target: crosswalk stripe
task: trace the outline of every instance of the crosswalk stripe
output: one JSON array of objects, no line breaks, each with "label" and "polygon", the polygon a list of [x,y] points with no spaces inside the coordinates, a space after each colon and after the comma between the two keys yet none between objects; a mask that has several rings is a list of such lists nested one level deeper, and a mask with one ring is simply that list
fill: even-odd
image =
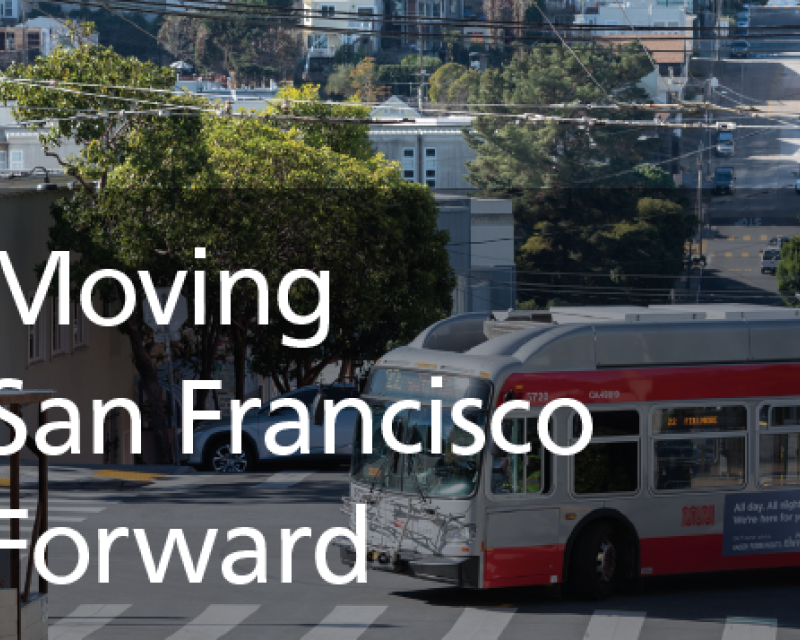
[{"label": "crosswalk stripe", "polygon": [[259,609],[259,605],[210,605],[195,619],[170,636],[166,640],[216,640],[230,631]]},{"label": "crosswalk stripe", "polygon": [[443,640],[497,640],[511,620],[517,609],[512,608],[496,609],[474,609],[468,608],[462,614]]},{"label": "crosswalk stripe", "polygon": [[255,489],[281,489],[288,488],[297,484],[304,480],[308,476],[313,475],[314,471],[310,472],[284,472],[276,473],[263,483],[256,485]]},{"label": "crosswalk stripe", "polygon": [[[58,506],[48,505],[48,511],[51,512],[55,511],[64,512],[95,513],[99,513],[105,510],[108,507],[92,506]],[[21,505],[25,508],[34,509],[36,508],[36,501],[21,501]]]},{"label": "crosswalk stripe", "polygon": [[638,640],[645,619],[646,613],[642,612],[599,610],[594,612],[585,632],[584,640]]},{"label": "crosswalk stripe", "polygon": [[126,604],[110,605],[93,604],[95,605],[81,605],[66,617],[61,619],[49,628],[48,640],[82,640],[104,626],[123,613],[132,605]]},{"label": "crosswalk stripe", "polygon": [[775,640],[777,632],[777,619],[744,618],[728,617],[726,623],[723,634],[722,640]]},{"label": "crosswalk stripe", "polygon": [[355,640],[360,637],[373,622],[386,610],[387,606],[336,606],[332,612],[315,627],[304,636],[302,640]]},{"label": "crosswalk stripe", "polygon": [[[54,503],[66,503],[78,506],[101,506],[106,507],[113,504],[119,504],[120,500],[112,500],[96,499],[57,498],[50,496],[48,496],[48,502],[51,506]],[[30,497],[21,497],[19,502],[24,503],[36,504],[39,500],[34,496]]]}]

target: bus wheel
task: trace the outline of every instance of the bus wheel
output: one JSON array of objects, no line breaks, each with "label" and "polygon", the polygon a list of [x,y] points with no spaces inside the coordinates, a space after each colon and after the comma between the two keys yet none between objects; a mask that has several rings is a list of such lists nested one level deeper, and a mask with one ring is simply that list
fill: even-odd
[{"label": "bus wheel", "polygon": [[620,538],[613,524],[609,522],[601,522],[592,526],[579,539],[573,558],[572,576],[578,595],[586,599],[599,600],[610,596],[619,582],[623,559],[623,551]]}]

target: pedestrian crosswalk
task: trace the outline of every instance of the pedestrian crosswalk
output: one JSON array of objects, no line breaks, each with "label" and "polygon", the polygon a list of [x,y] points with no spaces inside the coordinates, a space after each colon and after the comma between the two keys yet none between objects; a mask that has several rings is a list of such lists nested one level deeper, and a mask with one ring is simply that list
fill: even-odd
[{"label": "pedestrian crosswalk", "polygon": [[[110,506],[119,502],[113,494],[104,494],[90,499],[78,498],[61,495],[50,495],[48,502],[48,519],[50,527],[63,526],[71,526],[84,521],[93,515],[101,513]],[[25,496],[20,499],[20,508],[28,510],[28,517],[20,521],[20,532],[23,537],[29,537],[36,517],[37,501],[36,496]],[[6,539],[11,529],[10,521],[5,520],[0,523],[0,539]]]},{"label": "pedestrian crosswalk", "polygon": [[[147,625],[147,617],[153,613],[143,611],[137,616],[137,607],[129,604],[92,604],[79,606],[67,616],[51,622],[49,640],[84,640],[109,625],[114,628],[105,630],[97,637],[109,638],[121,635],[126,626],[143,634],[136,637],[170,640],[218,640],[222,638],[273,637],[269,634],[276,622],[274,611],[270,612],[268,606],[252,604],[231,605],[209,604],[195,617],[176,630],[165,631],[158,616],[154,616],[152,628]],[[509,607],[487,608],[444,610],[443,615],[453,619],[446,633],[433,634],[414,625],[418,617],[412,612],[403,613],[407,625],[392,626],[399,633],[390,637],[420,637],[445,640],[529,640],[539,614],[534,607],[524,610]],[[557,640],[655,640],[676,634],[676,621],[653,618],[646,627],[647,613],[638,611],[598,610],[587,616],[575,615],[587,619],[582,636],[567,625]],[[342,605],[320,612],[324,617],[306,632],[304,623],[292,637],[301,640],[366,640],[385,637],[380,621],[390,608],[382,605]],[[715,640],[776,640],[778,623],[776,619],[729,617],[723,622],[718,620],[719,635],[709,635],[708,621],[703,621],[703,637]],[[693,621],[684,621],[685,631],[690,634]],[[430,615],[419,616],[430,623]]]},{"label": "pedestrian crosswalk", "polygon": [[298,484],[314,473],[313,471],[310,472],[280,472],[274,474],[264,482],[255,486],[255,489],[272,490],[285,489]]},{"label": "pedestrian crosswalk", "polygon": [[48,640],[81,640],[103,627],[129,609],[132,605],[95,604],[97,605],[81,605],[69,615],[63,618],[56,623],[51,625],[48,631]]}]

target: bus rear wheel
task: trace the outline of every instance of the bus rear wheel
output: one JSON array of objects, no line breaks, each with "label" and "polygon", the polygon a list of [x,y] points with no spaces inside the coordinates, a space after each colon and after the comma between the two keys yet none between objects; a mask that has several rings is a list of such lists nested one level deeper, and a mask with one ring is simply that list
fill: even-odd
[{"label": "bus rear wheel", "polygon": [[613,524],[609,522],[600,522],[591,526],[578,540],[573,558],[572,575],[575,588],[579,596],[591,600],[600,600],[611,596],[621,579],[624,554],[622,538]]}]

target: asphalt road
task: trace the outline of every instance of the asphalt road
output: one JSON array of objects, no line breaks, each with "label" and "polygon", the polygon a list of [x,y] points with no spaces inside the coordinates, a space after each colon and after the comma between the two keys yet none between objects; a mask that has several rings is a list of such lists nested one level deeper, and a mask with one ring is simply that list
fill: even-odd
[{"label": "asphalt road", "polygon": [[[750,25],[748,29],[748,35],[745,39],[751,44],[751,54],[755,55],[779,52],[800,52],[800,40],[789,35],[793,32],[797,32],[797,28],[792,28],[788,25],[800,25],[800,7],[752,7],[750,11]],[[759,29],[759,27],[779,27],[787,25],[787,29]]]},{"label": "asphalt road", "polygon": [[[760,273],[760,254],[770,238],[779,235],[791,236],[800,233],[800,197],[795,191],[795,184],[800,172],[800,57],[781,55],[777,57],[719,61],[709,67],[708,74],[718,79],[719,85],[714,93],[714,103],[725,106],[754,105],[761,111],[760,118],[730,116],[718,113],[715,119],[743,125],[776,125],[764,130],[740,128],[734,131],[735,153],[731,158],[718,158],[711,150],[703,156],[705,234],[703,252],[709,262],[701,277],[696,271],[689,284],[694,296],[702,302],[749,302],[759,304],[782,305],[775,276]],[[714,196],[711,192],[713,174],[717,167],[733,167],[736,178],[736,191],[734,195]],[[756,23],[761,15],[794,20],[794,9],[754,10],[752,23]],[[704,146],[714,145],[716,132],[709,132],[703,141]],[[683,278],[678,287],[686,285]]]},{"label": "asphalt road", "polygon": [[[468,591],[389,574],[369,573],[367,585],[328,586],[316,573],[312,547],[322,530],[345,523],[339,500],[347,491],[347,474],[338,468],[319,471],[286,469],[276,476],[265,473],[239,477],[200,475],[176,488],[155,488],[132,493],[97,494],[92,492],[53,495],[51,515],[74,520],[60,525],[73,527],[87,539],[92,554],[88,574],[73,585],[50,587],[51,639],[74,640],[159,639],[225,639],[348,640],[429,639],[520,640],[556,638],[560,640],[766,640],[800,638],[800,569],[648,580],[641,594],[620,595],[602,603],[583,602],[566,595],[560,598],[545,588]],[[109,585],[97,584],[97,529],[118,527],[145,528],[157,561],[169,528],[183,528],[195,556],[209,527],[221,529],[203,584],[190,584],[177,561],[172,562],[162,584],[149,584],[134,539],[116,542],[111,556]],[[263,531],[268,543],[268,582],[232,587],[220,576],[221,557],[236,547],[223,542],[226,531],[244,525]],[[312,528],[313,540],[302,540],[296,545],[292,584],[280,583],[280,528]],[[51,568],[61,574],[73,570],[76,553],[70,541],[56,541],[51,548]],[[328,556],[332,570],[345,572],[333,550]],[[237,570],[250,570],[245,562]]]}]

